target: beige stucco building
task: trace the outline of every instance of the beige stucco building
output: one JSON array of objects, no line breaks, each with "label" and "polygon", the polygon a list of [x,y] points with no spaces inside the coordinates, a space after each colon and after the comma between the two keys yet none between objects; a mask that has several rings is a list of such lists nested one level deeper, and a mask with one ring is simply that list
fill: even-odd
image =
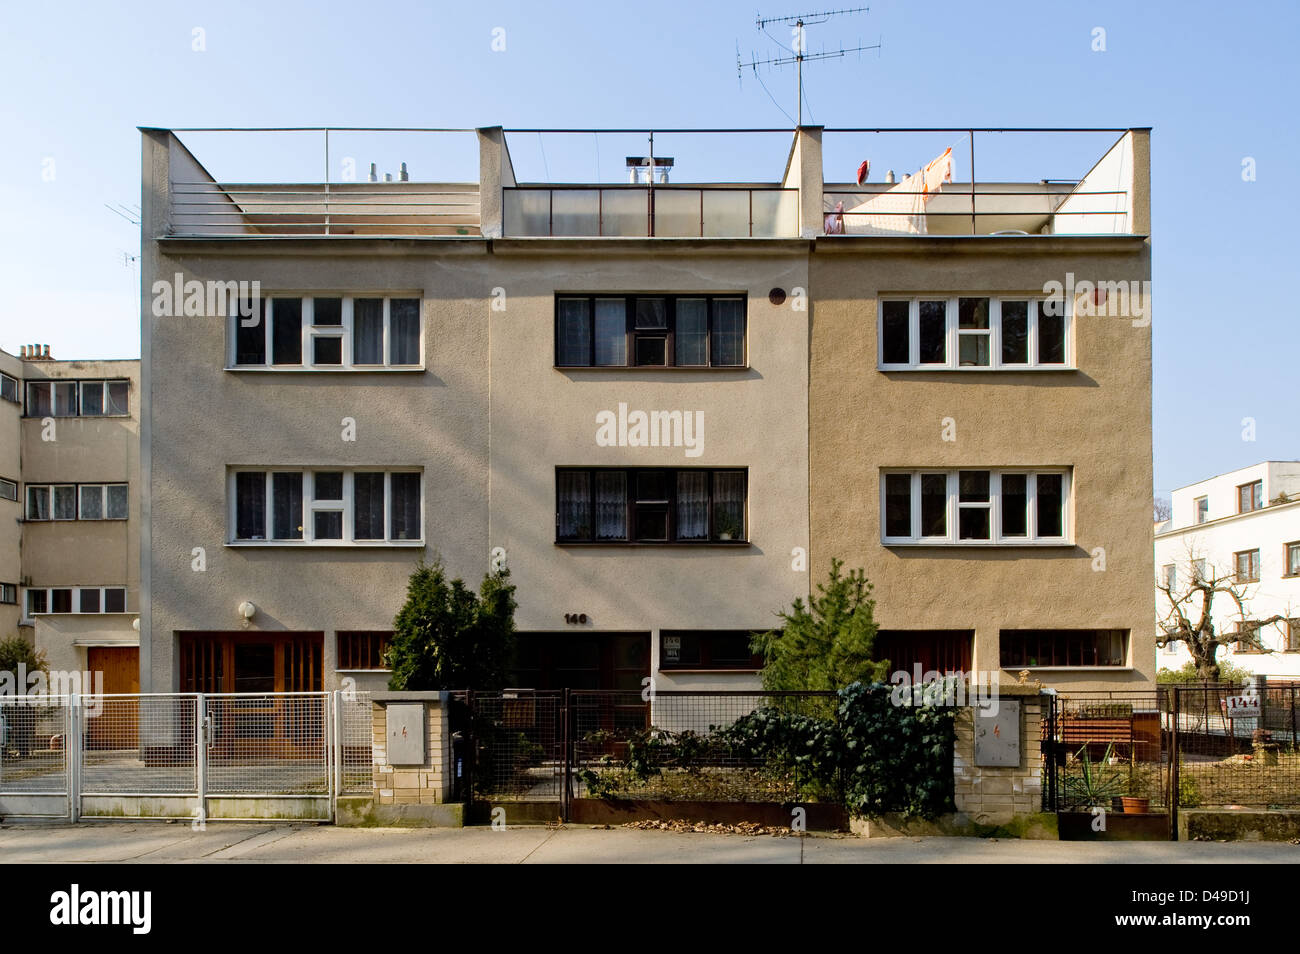
[{"label": "beige stucco building", "polygon": [[0,618],[4,635],[20,634],[44,653],[51,671],[103,673],[105,691],[133,691],[138,684],[139,538],[139,361],[54,360],[47,346],[23,346],[18,356],[0,353],[5,401],[0,402],[0,479],[0,506],[11,510],[0,536],[0,583],[5,584]]},{"label": "beige stucco building", "polygon": [[[822,579],[833,556],[868,570],[896,661],[1018,670],[1029,639],[1070,644],[1041,676],[1064,685],[1131,684],[1150,679],[1151,540],[1141,538],[1151,481],[1149,326],[1131,316],[1084,318],[1071,299],[1075,282],[1149,279],[1146,131],[1116,131],[1116,144],[1080,183],[946,184],[901,206],[890,185],[824,186],[821,128],[795,132],[780,177],[764,183],[667,183],[664,158],[628,159],[628,185],[517,183],[504,131],[477,129],[478,181],[264,185],[219,183],[172,132],[144,129],[142,281],[144,531],[141,684],[154,691],[302,689],[382,685],[382,649],[415,562],[436,556],[473,586],[491,565],[508,565],[519,591],[517,682],[540,688],[740,688],[757,683],[747,637]],[[918,492],[903,540],[897,491],[888,529],[880,517],[904,476]],[[944,540],[934,534],[934,473],[951,483]],[[1062,281],[1065,314],[1055,324],[1043,304],[1050,281]],[[982,479],[996,497],[972,504],[957,488]],[[943,367],[935,363],[936,303],[942,302]],[[1007,522],[1021,499],[1026,536]],[[876,326],[890,314],[890,355]]]}]

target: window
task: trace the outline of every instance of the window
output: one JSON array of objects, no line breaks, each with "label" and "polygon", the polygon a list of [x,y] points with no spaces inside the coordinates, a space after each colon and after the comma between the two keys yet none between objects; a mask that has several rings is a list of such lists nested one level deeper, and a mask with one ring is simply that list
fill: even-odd
[{"label": "window", "polygon": [[1283,652],[1300,652],[1300,619],[1293,618],[1286,621],[1286,644]]},{"label": "window", "polygon": [[117,586],[26,588],[26,616],[30,618],[35,615],[47,613],[58,614],[93,614],[124,613],[126,609],[126,588]]},{"label": "window", "polygon": [[0,399],[8,400],[14,403],[20,403],[19,390],[19,383],[17,379],[7,374],[0,373]]},{"label": "window", "polygon": [[16,482],[8,479],[0,478],[0,499],[5,499],[13,501],[17,501],[18,497],[18,486]]},{"label": "window", "polygon": [[1262,647],[1260,627],[1259,622],[1252,620],[1242,620],[1237,622],[1235,632],[1238,638],[1233,645],[1233,653],[1259,653],[1268,651]]},{"label": "window", "polygon": [[1176,588],[1177,578],[1176,566],[1173,563],[1162,566],[1161,575],[1162,586],[1170,592],[1174,592]]},{"label": "window", "polygon": [[1300,576],[1300,542],[1285,544],[1285,565],[1284,576]]},{"label": "window", "polygon": [[1121,667],[1127,665],[1129,630],[1087,629],[1068,630],[1060,629],[1039,630],[1002,630],[1000,634],[1000,653],[1002,669],[1013,669],[1029,667]]},{"label": "window", "polygon": [[739,469],[659,469],[559,468],[556,472],[556,539],[558,543],[691,543],[746,542],[747,471]]},{"label": "window", "polygon": [[1199,582],[1207,580],[1206,573],[1206,560],[1203,558],[1199,558],[1192,561],[1193,578],[1194,582]]},{"label": "window", "polygon": [[338,631],[337,636],[337,656],[336,669],[340,671],[359,670],[387,671],[388,667],[385,657],[390,646],[392,635],[391,631]]},{"label": "window", "polygon": [[129,382],[125,379],[106,380],[27,381],[27,404],[25,412],[27,417],[124,416],[128,414],[128,394]]},{"label": "window", "polygon": [[82,416],[123,416],[128,413],[127,392],[128,381],[124,380],[113,380],[109,381],[79,381],[81,403],[80,412]]},{"label": "window", "polygon": [[0,604],[17,604],[17,588],[15,584],[7,583],[0,583]]},{"label": "window", "polygon": [[742,296],[623,296],[561,295],[556,297],[555,326],[555,364],[559,367],[745,367],[746,298]]},{"label": "window", "polygon": [[304,470],[233,471],[230,484],[232,533],[231,542],[268,542],[299,545],[340,545],[422,541],[423,516],[420,473],[416,471],[354,471],[338,469]]},{"label": "window", "polygon": [[128,518],[128,484],[87,484],[79,486],[79,519],[86,520],[123,520]]},{"label": "window", "polygon": [[1069,313],[1053,314],[1052,303],[1038,299],[985,297],[921,298],[909,299],[887,299],[879,301],[879,366],[881,370],[954,369],[1059,369],[1069,367]]},{"label": "window", "polygon": [[129,515],[129,499],[128,484],[65,484],[45,485],[27,484],[26,519],[30,521],[65,520],[126,520]]},{"label": "window", "polygon": [[231,320],[234,368],[279,367],[327,370],[412,369],[420,366],[421,299],[334,295],[315,297],[278,296],[262,299],[249,317],[242,317],[233,302]]},{"label": "window", "polygon": [[1237,582],[1258,582],[1260,569],[1260,553],[1258,549],[1246,551],[1241,551],[1234,554],[1235,573]]},{"label": "window", "polygon": [[884,473],[882,483],[882,539],[885,544],[976,545],[1060,544],[1069,541],[1066,522],[1069,476],[1065,471],[923,470]]},{"label": "window", "polygon": [[751,651],[752,634],[748,631],[698,631],[662,630],[660,634],[659,670],[757,670],[763,667],[762,656]]},{"label": "window", "polygon": [[1263,508],[1263,501],[1262,480],[1238,486],[1237,490],[1238,500],[1238,513],[1248,513]]},{"label": "window", "polygon": [[1209,505],[1208,496],[1202,496],[1194,499],[1194,518],[1195,524],[1199,525],[1208,521],[1209,517]]}]

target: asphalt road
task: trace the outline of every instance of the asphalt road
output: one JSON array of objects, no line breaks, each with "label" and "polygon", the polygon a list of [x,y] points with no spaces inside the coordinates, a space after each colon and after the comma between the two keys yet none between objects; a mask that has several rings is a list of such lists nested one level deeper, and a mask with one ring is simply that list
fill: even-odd
[{"label": "asphalt road", "polygon": [[11,864],[64,863],[579,863],[1020,863],[1053,864],[1133,863],[1300,863],[1300,845],[1256,842],[1214,843],[1080,843],[954,838],[910,838],[864,839],[853,836],[816,835],[779,837],[613,829],[520,827],[504,829],[361,829],[316,825],[209,824],[205,831],[193,831],[187,823],[121,823],[74,825],[0,825],[0,862]]}]

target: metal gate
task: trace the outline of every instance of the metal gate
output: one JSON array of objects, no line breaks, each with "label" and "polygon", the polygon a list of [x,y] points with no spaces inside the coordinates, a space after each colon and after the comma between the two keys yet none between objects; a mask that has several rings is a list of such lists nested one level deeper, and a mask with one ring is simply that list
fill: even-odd
[{"label": "metal gate", "polygon": [[266,819],[332,821],[337,795],[371,791],[370,701],[365,693],[318,692],[253,694],[122,694],[12,697],[0,700],[0,815],[25,817],[112,818],[189,818],[199,826],[210,820]]}]

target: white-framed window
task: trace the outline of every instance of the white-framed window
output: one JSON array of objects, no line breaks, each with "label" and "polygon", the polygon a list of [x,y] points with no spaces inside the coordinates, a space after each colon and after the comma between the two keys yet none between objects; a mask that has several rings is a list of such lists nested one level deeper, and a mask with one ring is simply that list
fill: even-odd
[{"label": "white-framed window", "polygon": [[126,588],[122,586],[56,586],[58,587],[25,587],[25,617],[30,618],[42,614],[102,614],[126,612]]},{"label": "white-framed window", "polygon": [[1069,542],[1070,471],[1063,469],[951,469],[937,468],[884,471],[881,482],[882,542],[888,545],[1061,545]]},{"label": "white-framed window", "polygon": [[15,403],[21,403],[19,383],[17,379],[7,374],[0,373],[0,399],[6,400]]},{"label": "white-framed window", "polygon": [[1163,586],[1172,593],[1175,591],[1177,584],[1177,569],[1175,564],[1167,564],[1162,566],[1161,575]]},{"label": "white-framed window", "polygon": [[1072,313],[1068,302],[1013,296],[920,296],[880,298],[878,305],[879,370],[986,370],[1069,369],[1073,362],[1071,335]]},{"label": "white-framed window", "polygon": [[79,520],[126,520],[129,515],[129,500],[128,485],[124,483],[117,484],[79,484]]},{"label": "white-framed window", "polygon": [[26,484],[26,521],[123,520],[129,518],[129,492],[127,483],[109,483],[105,484]]},{"label": "white-framed window", "polygon": [[64,379],[52,380],[27,382],[25,415],[29,417],[126,416],[129,412],[128,398],[129,384],[128,379],[92,379],[82,380]]},{"label": "white-framed window", "polygon": [[77,519],[77,484],[27,484],[26,489],[26,521],[69,521]]},{"label": "white-framed window", "polygon": [[236,544],[262,544],[308,546],[360,546],[421,544],[423,540],[422,472],[414,468],[322,468],[308,469],[282,468],[256,469],[239,467],[229,470],[229,542]]},{"label": "white-framed window", "polygon": [[7,604],[12,605],[17,603],[17,585],[10,583],[0,583],[0,604]]},{"label": "white-framed window", "polygon": [[410,370],[422,368],[421,298],[414,296],[355,295],[321,296],[272,295],[261,299],[254,308],[243,307],[251,316],[241,317],[239,301],[231,301],[229,366],[236,369],[261,368],[304,370]]},{"label": "white-framed window", "polygon": [[16,481],[11,480],[4,478],[0,478],[0,499],[5,499],[13,501],[18,501],[18,485]]}]

